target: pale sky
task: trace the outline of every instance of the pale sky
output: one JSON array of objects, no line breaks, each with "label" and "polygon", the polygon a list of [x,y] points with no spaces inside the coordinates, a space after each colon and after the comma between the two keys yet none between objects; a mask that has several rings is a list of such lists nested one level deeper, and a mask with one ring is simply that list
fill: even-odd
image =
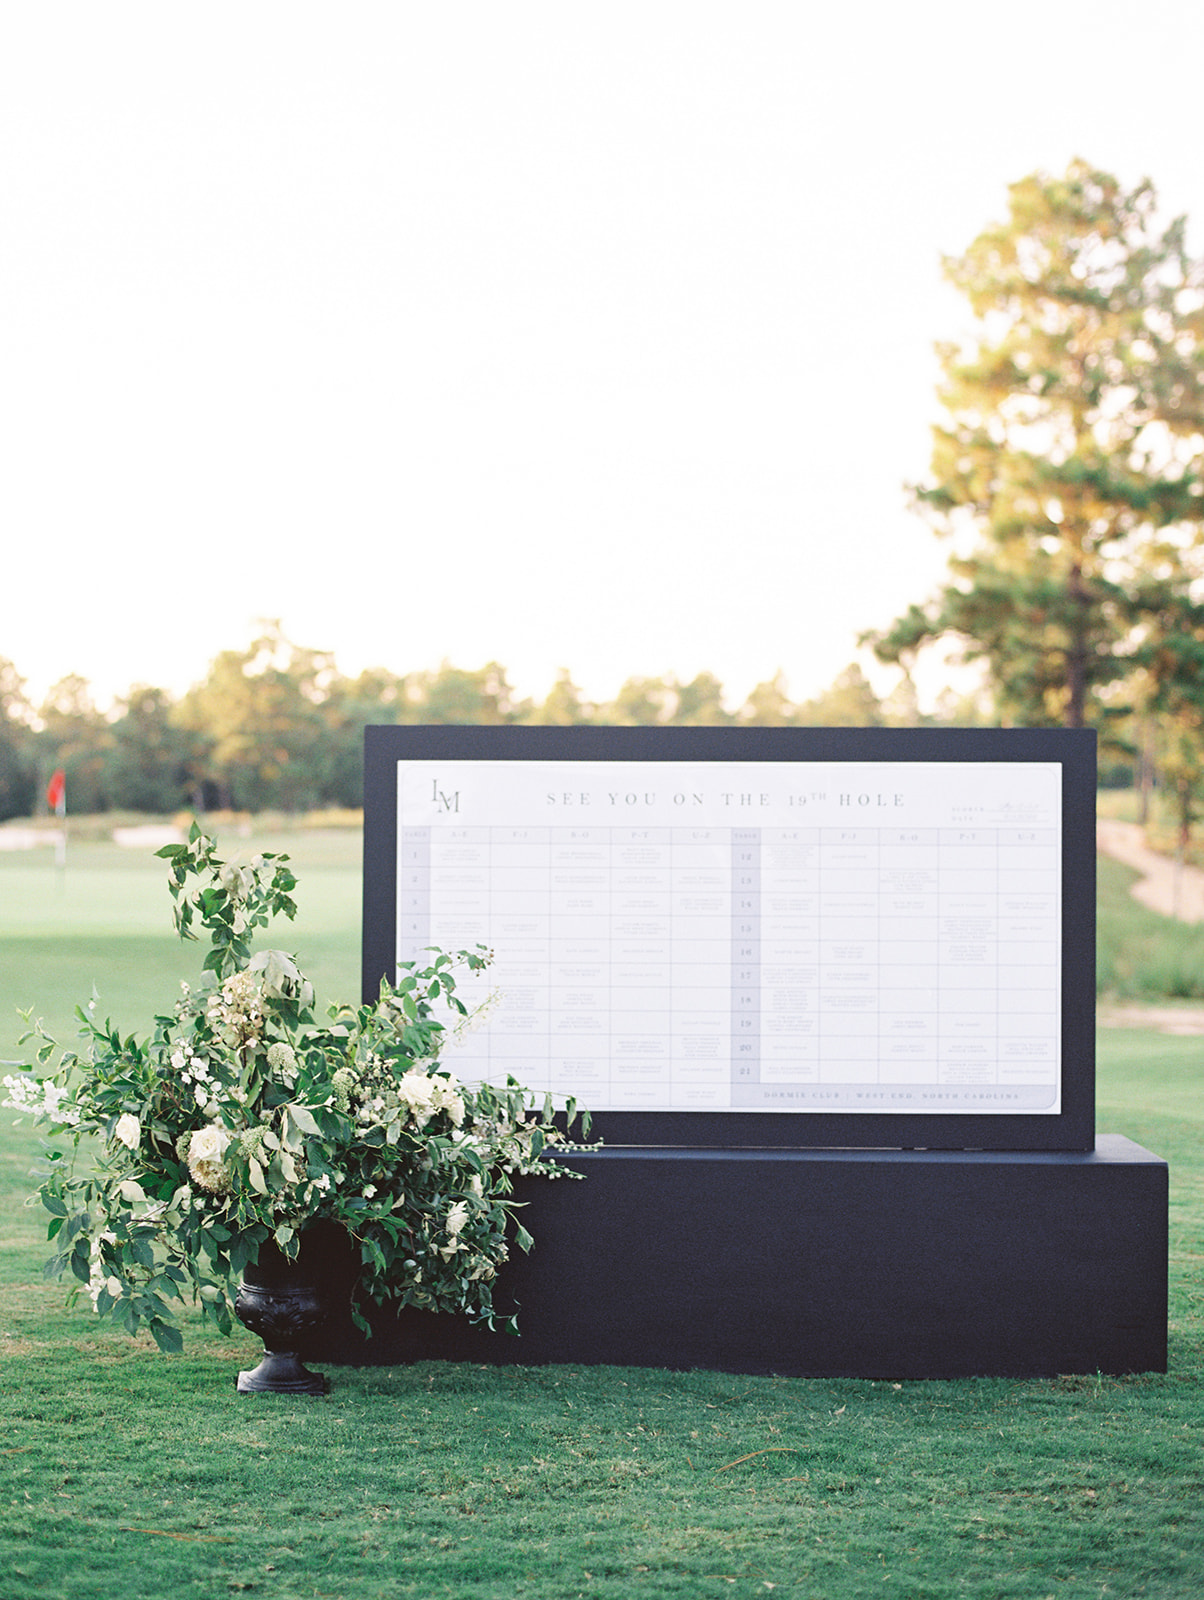
[{"label": "pale sky", "polygon": [[947,552],[907,508],[902,484],[925,474],[935,404],[933,342],[970,326],[938,265],[1006,211],[1007,183],[1080,155],[1131,183],[1153,177],[1167,217],[1187,211],[1193,248],[1204,249],[1204,166],[1199,108],[1204,16],[1199,0],[1030,0],[989,8],[954,0],[838,7],[795,1],[549,3],[60,3],[0,10],[0,645],[38,696],[61,675],[82,673],[105,699],[140,681],[183,692],[220,649],[243,647],[270,616],[298,643],[332,651],[344,672],[503,662],[520,692],[542,696],[563,665],[597,698],[633,674],[716,672],[735,702],[780,667],[799,699],[823,687],[855,656],[857,631],[887,622],[940,581]]}]

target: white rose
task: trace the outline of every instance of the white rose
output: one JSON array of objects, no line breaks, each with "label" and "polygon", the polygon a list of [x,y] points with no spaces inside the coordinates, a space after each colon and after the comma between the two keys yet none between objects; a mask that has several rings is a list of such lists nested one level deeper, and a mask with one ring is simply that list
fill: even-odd
[{"label": "white rose", "polygon": [[198,1161],[221,1161],[231,1141],[231,1136],[222,1124],[211,1124],[191,1134],[189,1149],[189,1162]]},{"label": "white rose", "polygon": [[412,1111],[424,1119],[433,1114],[436,1084],[423,1073],[410,1071],[406,1073],[398,1080],[397,1091],[400,1098],[408,1104]]},{"label": "white rose", "polygon": [[139,1119],[130,1113],[124,1113],[118,1119],[114,1129],[113,1137],[132,1151],[138,1148],[141,1136],[141,1127]]}]

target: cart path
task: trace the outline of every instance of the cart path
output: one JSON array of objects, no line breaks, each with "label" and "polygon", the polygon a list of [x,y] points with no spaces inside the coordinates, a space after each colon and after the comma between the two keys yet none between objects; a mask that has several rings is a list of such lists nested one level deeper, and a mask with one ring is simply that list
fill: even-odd
[{"label": "cart path", "polygon": [[[1133,886],[1132,894],[1139,902],[1158,913],[1192,923],[1204,921],[1204,871],[1190,866],[1177,869],[1174,861],[1147,848],[1140,825],[1099,818],[1097,825],[1098,849],[1144,874]],[[1173,1035],[1204,1035],[1204,1007],[1101,1003],[1096,1012],[1099,1026],[1150,1029]]]},{"label": "cart path", "polygon": [[1204,922],[1204,870],[1190,866],[1177,866],[1173,859],[1150,850],[1145,843],[1141,825],[1100,818],[1097,823],[1097,842],[1099,850],[1144,874],[1131,890],[1135,899],[1153,911],[1189,923]]},{"label": "cart path", "polygon": [[1162,1006],[1133,1003],[1101,1003],[1097,1006],[1096,1019],[1098,1027],[1149,1030],[1168,1035],[1187,1036],[1204,1035],[1204,1007],[1190,1004],[1179,1006]]}]

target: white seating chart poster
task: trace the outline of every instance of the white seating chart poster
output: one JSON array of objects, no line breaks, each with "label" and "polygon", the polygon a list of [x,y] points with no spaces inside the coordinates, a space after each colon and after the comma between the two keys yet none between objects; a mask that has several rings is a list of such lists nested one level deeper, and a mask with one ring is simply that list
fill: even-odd
[{"label": "white seating chart poster", "polygon": [[463,1079],[519,1080],[601,1110],[1057,1114],[1061,1109],[1061,766],[1053,762],[698,762],[451,759],[398,762],[397,960],[421,962],[425,948],[491,947],[496,960],[480,980],[466,976],[458,991],[470,1005],[494,988],[500,998],[480,1028],[466,1035],[450,1063]]}]

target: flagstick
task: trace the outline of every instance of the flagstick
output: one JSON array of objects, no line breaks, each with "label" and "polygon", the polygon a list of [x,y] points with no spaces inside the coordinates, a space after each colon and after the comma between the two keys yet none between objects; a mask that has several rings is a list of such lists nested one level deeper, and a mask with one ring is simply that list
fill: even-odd
[{"label": "flagstick", "polygon": [[47,791],[47,800],[52,806],[61,823],[55,842],[55,859],[58,881],[61,888],[65,880],[66,855],[67,847],[66,809],[66,779],[64,771],[59,767],[52,776]]},{"label": "flagstick", "polygon": [[56,839],[55,853],[56,867],[61,885],[65,880],[66,857],[67,851],[66,808],[65,791],[56,804],[56,813],[62,823]]}]

